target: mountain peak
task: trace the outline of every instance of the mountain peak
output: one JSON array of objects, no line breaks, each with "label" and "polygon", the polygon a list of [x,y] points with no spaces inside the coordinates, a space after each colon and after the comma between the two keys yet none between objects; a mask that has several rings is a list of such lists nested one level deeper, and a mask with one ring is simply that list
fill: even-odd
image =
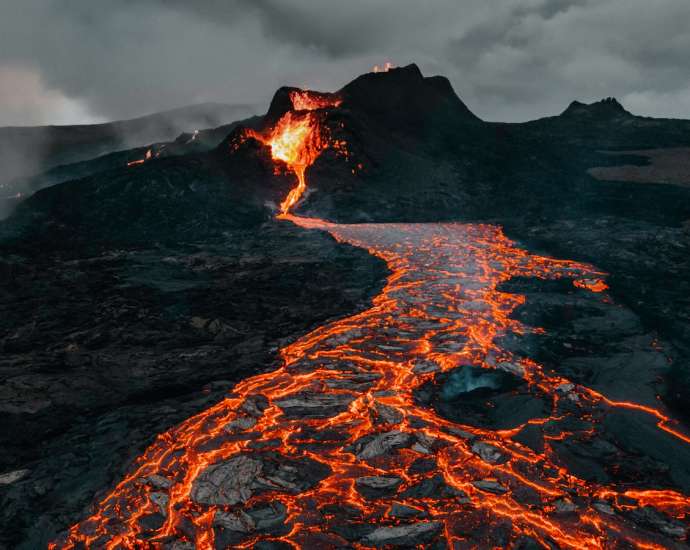
[{"label": "mountain peak", "polygon": [[630,112],[625,109],[615,97],[608,97],[590,104],[586,104],[578,101],[573,101],[561,115],[565,117],[592,118],[601,119],[606,119],[633,116]]},{"label": "mountain peak", "polygon": [[366,73],[356,78],[335,93],[326,93],[283,86],[275,92],[264,120],[265,125],[273,125],[287,112],[298,108],[294,98],[305,93],[314,99],[323,98],[327,104],[329,99],[337,98],[339,107],[364,114],[383,123],[388,129],[408,127],[439,127],[452,122],[480,122],[479,118],[475,116],[456,94],[449,80],[442,76],[425,77],[415,63],[400,67],[391,67],[383,71]]},{"label": "mountain peak", "polygon": [[291,97],[291,93],[298,91],[299,89],[294,87],[282,86],[275,93],[272,99],[266,116],[266,120],[271,123],[275,123],[287,112],[293,109],[293,105]]},{"label": "mountain peak", "polygon": [[402,67],[391,68],[383,72],[372,72],[361,75],[345,86],[337,93],[343,100],[342,107],[366,112],[370,116],[383,120],[394,126],[407,122],[415,123],[437,119],[443,114],[444,118],[450,117],[459,120],[476,122],[480,120],[467,107],[456,94],[447,78],[441,76],[425,77],[415,63]]}]

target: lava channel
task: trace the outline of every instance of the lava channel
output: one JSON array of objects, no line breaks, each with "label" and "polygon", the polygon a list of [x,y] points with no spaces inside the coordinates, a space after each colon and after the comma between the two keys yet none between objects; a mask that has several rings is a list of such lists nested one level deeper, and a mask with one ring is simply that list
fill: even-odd
[{"label": "lava channel", "polygon": [[603,274],[584,264],[533,255],[515,246],[497,226],[452,224],[375,224],[341,225],[287,215],[294,224],[330,232],[337,240],[364,248],[386,261],[391,273],[386,285],[368,310],[321,327],[281,350],[282,364],[278,370],[241,381],[225,400],[158,437],[129,473],[98,505],[94,514],[75,526],[51,548],[249,548],[265,540],[297,548],[370,547],[441,544],[452,548],[495,547],[498,532],[513,546],[526,539],[547,548],[669,547],[650,533],[645,533],[598,503],[620,499],[673,509],[677,518],[690,512],[689,499],[673,491],[623,490],[581,480],[558,464],[547,441],[541,454],[515,442],[507,431],[453,422],[417,402],[416,391],[441,373],[469,365],[488,373],[502,370],[519,376],[531,390],[548,398],[551,412],[530,422],[541,424],[570,414],[584,418],[617,404],[559,377],[551,377],[537,364],[497,345],[502,335],[533,332],[510,315],[526,298],[499,290],[499,285],[515,276],[549,279],[600,280]]}]

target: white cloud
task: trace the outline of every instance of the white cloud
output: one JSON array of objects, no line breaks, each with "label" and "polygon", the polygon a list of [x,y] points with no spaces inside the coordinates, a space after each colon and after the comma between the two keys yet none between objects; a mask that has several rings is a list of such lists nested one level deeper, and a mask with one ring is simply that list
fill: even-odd
[{"label": "white cloud", "polygon": [[661,92],[652,90],[646,91],[633,92],[623,96],[621,101],[625,108],[634,113],[643,113],[647,116],[663,118],[679,118],[690,119],[690,81],[684,89],[670,92]]},{"label": "white cloud", "polygon": [[32,125],[90,123],[100,121],[90,111],[84,103],[66,96],[58,90],[47,88],[38,73],[25,67],[0,66],[0,126],[11,126]]}]

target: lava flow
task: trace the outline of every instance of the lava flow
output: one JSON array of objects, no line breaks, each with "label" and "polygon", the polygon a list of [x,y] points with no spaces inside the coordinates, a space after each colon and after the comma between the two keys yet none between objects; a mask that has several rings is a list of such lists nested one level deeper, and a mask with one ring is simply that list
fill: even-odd
[{"label": "lava flow", "polygon": [[[465,548],[664,548],[684,545],[690,499],[676,491],[655,488],[608,485],[582,479],[564,466],[554,445],[565,438],[576,443],[590,439],[599,419],[612,409],[632,408],[655,419],[668,438],[684,438],[661,411],[632,403],[619,403],[552,373],[503,342],[511,335],[525,336],[542,330],[522,324],[511,315],[527,298],[500,288],[514,277],[571,280],[580,291],[605,292],[604,274],[585,264],[534,255],[514,245],[497,226],[448,223],[343,225],[289,215],[304,189],[304,172],[325,144],[312,111],[286,113],[265,139],[275,158],[284,161],[298,175],[299,185],[281,205],[282,218],[306,228],[327,231],[338,241],[364,248],[386,261],[390,272],[386,285],[367,310],[324,325],[282,349],[279,369],[239,382],[226,399],[156,438],[127,475],[97,506],[93,515],[71,528],[52,548],[142,548],[181,549],[252,548],[263,541],[265,548],[357,548],[403,546]],[[445,385],[467,396],[477,389],[496,388],[506,376],[512,380],[510,388],[545,403],[543,412],[509,428],[494,429],[468,415],[460,423],[440,414],[428,397],[445,377],[454,382]],[[529,427],[545,428],[542,450],[520,443],[514,436]],[[661,529],[642,529],[625,514],[642,509]]]},{"label": "lava flow", "polygon": [[127,162],[127,166],[135,166],[143,164],[152,158],[152,150],[149,148],[146,152],[144,157],[141,159],[139,159],[132,161]]},{"label": "lava flow", "polygon": [[[500,291],[497,286],[515,276],[546,278],[597,279],[602,275],[586,265],[531,255],[513,245],[496,226],[449,224],[380,224],[340,225],[289,216],[290,220],[306,227],[327,230],[337,239],[366,249],[385,260],[393,274],[369,310],[319,328],[282,350],[283,364],[277,371],[253,377],[237,385],[226,400],[160,436],[139,460],[132,472],[99,504],[96,514],[79,524],[55,547],[174,548],[173,541],[187,541],[197,548],[250,547],[261,539],[277,540],[298,547],[335,547],[352,543],[362,547],[376,547],[403,541],[421,545],[442,537],[450,547],[496,547],[493,537],[499,531],[512,544],[527,537],[541,545],[568,548],[667,547],[652,534],[642,532],[612,510],[622,500],[634,506],[655,506],[680,518],[690,513],[690,500],[672,491],[618,489],[580,480],[560,465],[548,441],[540,454],[511,439],[512,432],[450,421],[417,401],[416,392],[441,372],[468,367],[518,374],[535,394],[542,394],[551,404],[551,414],[528,422],[538,426],[574,415],[585,420],[617,405],[560,377],[549,376],[537,364],[497,345],[501,335],[530,332],[510,315],[525,297]],[[572,438],[587,437],[587,427],[566,436]]]},{"label": "lava flow", "polygon": [[[155,158],[159,158],[166,148],[168,144],[164,144],[156,147],[155,154],[152,148],[148,148],[143,158],[132,161],[127,162],[127,167],[137,166],[141,165]],[[198,134],[196,129],[190,140],[185,143],[190,143],[195,140]]]}]

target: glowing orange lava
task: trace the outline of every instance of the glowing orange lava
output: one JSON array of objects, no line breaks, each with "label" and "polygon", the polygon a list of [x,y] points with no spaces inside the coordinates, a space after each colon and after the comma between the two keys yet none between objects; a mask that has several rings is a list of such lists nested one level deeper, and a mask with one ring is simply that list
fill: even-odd
[{"label": "glowing orange lava", "polygon": [[304,110],[309,111],[320,109],[336,107],[341,104],[341,100],[331,94],[316,94],[313,92],[306,90],[295,90],[290,92],[290,98],[294,109],[298,111]]},{"label": "glowing orange lava", "polygon": [[[510,316],[526,297],[501,291],[500,285],[514,277],[600,279],[603,275],[588,265],[533,255],[515,246],[497,226],[444,223],[342,225],[287,215],[283,218],[306,228],[329,231],[336,239],[367,250],[386,261],[391,273],[386,285],[368,310],[324,325],[282,349],[282,365],[275,371],[240,382],[225,400],[158,437],[121,482],[101,501],[93,515],[75,526],[53,548],[172,548],[171,541],[188,542],[191,548],[211,550],[229,530],[240,538],[231,547],[250,548],[261,540],[281,541],[295,548],[374,547],[401,526],[444,539],[448,548],[515,547],[524,536],[546,548],[664,548],[670,540],[640,529],[615,511],[649,505],[687,521],[690,499],[674,491],[610,486],[582,480],[560,465],[551,441],[590,437],[589,431],[554,434],[539,453],[511,438],[520,429],[496,430],[450,421],[417,402],[414,392],[441,372],[466,365],[518,374],[532,391],[550,400],[552,413],[527,422],[539,427],[569,416],[584,420],[630,404],[611,401],[591,390],[545,372],[539,364],[498,345],[502,335],[536,332]],[[256,509],[277,513],[283,508],[286,530],[268,534],[250,514]],[[303,460],[326,469],[316,485],[299,490],[296,479],[307,468]],[[392,488],[386,496],[371,498],[361,492],[362,482]],[[343,524],[370,527],[348,543],[340,529]],[[225,479],[209,476],[210,470],[233,466],[235,474]],[[405,519],[393,514],[393,503],[415,516]],[[664,422],[671,423],[659,410],[639,408]],[[425,483],[437,489],[414,492]],[[284,465],[271,469],[266,464],[276,460]]]},{"label": "glowing orange lava", "polygon": [[608,285],[601,279],[596,278],[594,279],[584,279],[574,280],[573,284],[578,287],[587,289],[593,292],[602,292],[608,289]]},{"label": "glowing orange lava", "polygon": [[395,68],[393,64],[389,62],[387,62],[381,67],[378,65],[374,65],[374,66],[371,71],[372,72],[376,73],[383,72],[387,72],[393,68]]},{"label": "glowing orange lava", "polygon": [[267,134],[257,133],[250,133],[257,139],[270,146],[273,159],[282,161],[296,174],[298,185],[290,191],[280,206],[280,211],[283,216],[300,200],[307,187],[305,174],[306,170],[326,147],[333,145],[326,131],[321,125],[318,113],[312,112],[321,109],[336,107],[340,104],[340,100],[333,95],[325,94],[317,94],[307,91],[293,91],[290,95],[295,111],[289,111],[283,115],[274,127]]},{"label": "glowing orange lava", "polygon": [[148,149],[145,154],[145,156],[141,159],[136,160],[128,162],[126,166],[133,166],[140,165],[144,163],[152,158],[152,150]]},{"label": "glowing orange lava", "polygon": [[286,214],[290,209],[300,198],[306,189],[305,170],[314,162],[324,145],[315,124],[313,115],[309,113],[299,116],[289,111],[279,120],[268,141],[271,148],[273,158],[285,162],[296,174],[298,181],[298,185],[290,191],[285,200],[281,203],[280,208],[282,214]]}]

